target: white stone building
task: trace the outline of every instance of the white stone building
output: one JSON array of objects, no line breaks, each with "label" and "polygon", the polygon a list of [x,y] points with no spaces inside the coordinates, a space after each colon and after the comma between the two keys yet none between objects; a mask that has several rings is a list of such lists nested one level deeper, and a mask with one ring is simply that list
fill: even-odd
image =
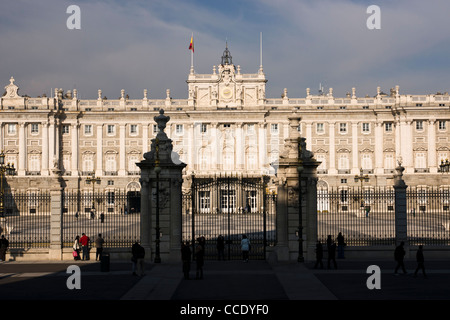
[{"label": "white stone building", "polygon": [[362,170],[371,178],[364,186],[392,185],[392,175],[399,159],[406,169],[404,178],[409,185],[450,186],[449,174],[439,173],[439,163],[450,156],[450,96],[446,93],[423,95],[401,94],[398,86],[385,95],[379,87],[375,97],[358,97],[354,87],[345,97],[333,97],[333,90],[315,96],[306,88],[306,98],[289,98],[286,88],[279,98],[267,98],[265,92],[267,79],[262,67],[254,74],[242,73],[240,67],[233,64],[230,52],[226,49],[218,66],[214,66],[211,74],[197,74],[192,66],[187,81],[188,99],[172,99],[167,89],[167,99],[151,99],[145,89],[141,99],[130,99],[122,89],[120,100],[105,99],[99,89],[97,99],[79,100],[75,89],[64,93],[62,89],[55,89],[54,97],[23,97],[18,94],[18,87],[12,77],[1,100],[0,123],[0,146],[6,157],[5,163],[15,164],[16,175],[7,178],[7,188],[32,192],[51,188],[52,169],[60,168],[67,188],[87,192],[93,189],[86,182],[86,178],[94,174],[101,179],[101,189],[130,191],[139,190],[139,170],[135,163],[141,161],[144,152],[149,151],[151,140],[155,137],[157,128],[153,118],[162,107],[171,118],[166,131],[182,161],[188,164],[183,175],[201,177],[229,174],[259,176],[276,174],[277,161],[288,133],[288,117],[295,115],[301,117],[299,129],[302,136],[306,137],[307,146],[322,163],[319,168],[319,179],[329,186],[360,186],[353,178]]}]

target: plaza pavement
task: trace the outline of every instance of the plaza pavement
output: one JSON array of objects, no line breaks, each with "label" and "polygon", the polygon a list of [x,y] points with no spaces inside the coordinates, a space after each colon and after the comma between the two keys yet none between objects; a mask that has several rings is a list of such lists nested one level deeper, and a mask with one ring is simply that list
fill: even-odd
[{"label": "plaza pavement", "polygon": [[[22,262],[12,261],[0,262],[0,290],[3,300],[115,300],[202,301],[252,300],[257,301],[329,300],[450,300],[450,261],[425,261],[427,279],[419,272],[417,277],[413,276],[416,265],[414,260],[405,260],[408,274],[394,275],[395,262],[382,260],[372,261],[337,259],[338,269],[327,269],[325,258],[324,263],[325,269],[313,269],[313,263],[251,261],[244,263],[240,261],[205,261],[203,280],[195,280],[195,261],[191,267],[191,280],[183,280],[181,263],[172,264],[164,263],[158,264],[146,263],[145,276],[141,277],[131,275],[131,263],[127,261],[111,261],[109,272],[102,272],[99,261],[75,261],[54,262],[50,261]],[[71,274],[67,272],[67,267],[74,264],[79,266],[81,271],[81,289],[68,289],[66,283]],[[366,270],[371,265],[378,265],[381,270],[381,289],[368,289],[366,282],[371,275]]]}]

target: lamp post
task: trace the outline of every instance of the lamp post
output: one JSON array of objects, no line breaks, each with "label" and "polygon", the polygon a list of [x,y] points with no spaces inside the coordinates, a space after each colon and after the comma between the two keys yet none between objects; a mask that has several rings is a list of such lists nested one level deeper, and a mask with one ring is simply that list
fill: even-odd
[{"label": "lamp post", "polygon": [[298,141],[298,165],[297,167],[299,184],[298,199],[299,211],[299,215],[298,238],[299,242],[298,255],[298,262],[304,262],[303,249],[303,238],[302,211],[302,175],[301,177],[304,167],[303,169],[302,153],[301,138],[299,138]]},{"label": "lamp post", "polygon": [[160,233],[159,216],[160,212],[159,195],[159,175],[161,171],[159,156],[159,140],[157,137],[155,140],[155,166],[154,170],[156,174],[156,220],[155,233],[156,231],[155,237],[156,235],[155,244],[156,244],[155,257],[154,262],[157,263],[161,263],[160,250]]},{"label": "lamp post", "polygon": [[448,159],[445,160],[445,162],[442,158],[441,163],[439,167],[440,167],[440,172],[443,173],[448,173],[450,168],[450,163]]},{"label": "lamp post", "polygon": [[16,169],[14,168],[14,164],[10,165],[9,162],[6,166],[5,163],[5,155],[2,150],[0,157],[0,216],[1,220],[5,220],[4,197],[4,188],[3,179],[4,179],[6,175],[12,175],[15,173]]},{"label": "lamp post", "polygon": [[89,184],[92,182],[92,191],[93,189],[92,196],[92,211],[90,212],[95,212],[95,201],[94,197],[95,187],[95,183],[100,184],[101,180],[101,179],[97,177],[96,178],[94,174],[90,177],[86,178],[86,183]]},{"label": "lamp post", "polygon": [[369,176],[363,174],[363,170],[361,167],[360,171],[360,175],[355,175],[354,179],[356,183],[357,182],[359,181],[361,185],[361,208],[365,207],[364,206],[363,191],[363,181],[365,182],[369,182]]}]

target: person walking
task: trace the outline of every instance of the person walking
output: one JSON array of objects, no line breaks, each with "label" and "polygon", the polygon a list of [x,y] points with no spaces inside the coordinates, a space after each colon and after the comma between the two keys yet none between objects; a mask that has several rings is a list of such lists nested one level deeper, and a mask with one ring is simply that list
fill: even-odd
[{"label": "person walking", "polygon": [[337,245],[338,255],[338,259],[344,259],[344,249],[346,245],[344,237],[340,231],[337,238]]},{"label": "person walking", "polygon": [[100,217],[101,223],[104,223],[105,216],[104,212],[101,212]]},{"label": "person walking", "polygon": [[217,239],[217,244],[218,256],[218,260],[224,260],[224,253],[225,241],[223,235],[219,235]]},{"label": "person walking", "polygon": [[327,266],[329,270],[331,262],[333,262],[334,268],[337,269],[337,264],[335,259],[336,251],[336,244],[333,240],[328,248],[328,261]]},{"label": "person walking", "polygon": [[191,251],[189,241],[184,242],[186,243],[182,243],[181,253],[182,261],[182,268],[184,276],[184,279],[189,280],[190,267],[191,259]]},{"label": "person walking", "polygon": [[404,274],[408,273],[407,272],[404,265],[404,257],[406,253],[404,249],[404,242],[402,241],[399,246],[397,246],[394,252],[394,258],[397,263],[394,273],[395,275],[399,274],[397,272],[400,267],[402,268]]},{"label": "person walking", "polygon": [[197,239],[198,243],[195,253],[196,259],[196,279],[203,279],[203,275],[204,257],[204,238],[200,237]]},{"label": "person walking", "polygon": [[3,235],[1,236],[0,245],[0,260],[2,261],[6,261],[6,253],[8,249],[9,245],[9,242],[7,238]]},{"label": "person walking", "polygon": [[80,260],[80,241],[79,243],[80,238],[79,235],[77,235],[74,242],[73,247],[73,252],[74,260]]},{"label": "person walking", "polygon": [[90,259],[89,254],[89,246],[90,238],[84,233],[82,233],[82,238],[81,236],[80,241],[82,248],[82,260],[88,260]]},{"label": "person walking", "polygon": [[132,249],[132,256],[131,260],[133,264],[132,265],[132,274],[135,275],[142,276],[146,274],[144,274],[145,266],[144,260],[145,256],[145,250],[137,241],[133,244]]},{"label": "person walking", "polygon": [[101,260],[101,258],[103,250],[103,246],[105,242],[106,241],[102,238],[102,234],[98,234],[98,236],[96,240],[95,239],[96,255],[96,261],[99,260]]},{"label": "person walking", "polygon": [[424,263],[423,246],[421,245],[420,244],[418,250],[416,254],[417,267],[414,274],[414,277],[417,277],[417,272],[418,274],[419,269],[421,269],[425,278],[427,278],[425,271]]},{"label": "person walking", "polygon": [[242,236],[241,244],[241,248],[243,257],[243,261],[247,263],[249,259],[250,243],[250,241],[244,233]]},{"label": "person walking", "polygon": [[323,261],[322,263],[323,255],[323,247],[320,241],[317,241],[316,246],[315,253],[316,251],[316,262],[314,266],[314,270],[315,269],[320,265],[320,268],[323,269]]}]

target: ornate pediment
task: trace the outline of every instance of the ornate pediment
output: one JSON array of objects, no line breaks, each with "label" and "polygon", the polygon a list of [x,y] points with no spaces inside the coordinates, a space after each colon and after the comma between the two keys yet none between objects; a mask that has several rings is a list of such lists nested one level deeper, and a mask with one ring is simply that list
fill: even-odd
[{"label": "ornate pediment", "polygon": [[5,87],[5,91],[6,91],[3,97],[3,98],[12,99],[16,98],[20,98],[22,97],[18,95],[18,91],[19,87],[18,86],[14,84],[15,79],[12,76],[10,79],[10,84],[6,86]]}]

